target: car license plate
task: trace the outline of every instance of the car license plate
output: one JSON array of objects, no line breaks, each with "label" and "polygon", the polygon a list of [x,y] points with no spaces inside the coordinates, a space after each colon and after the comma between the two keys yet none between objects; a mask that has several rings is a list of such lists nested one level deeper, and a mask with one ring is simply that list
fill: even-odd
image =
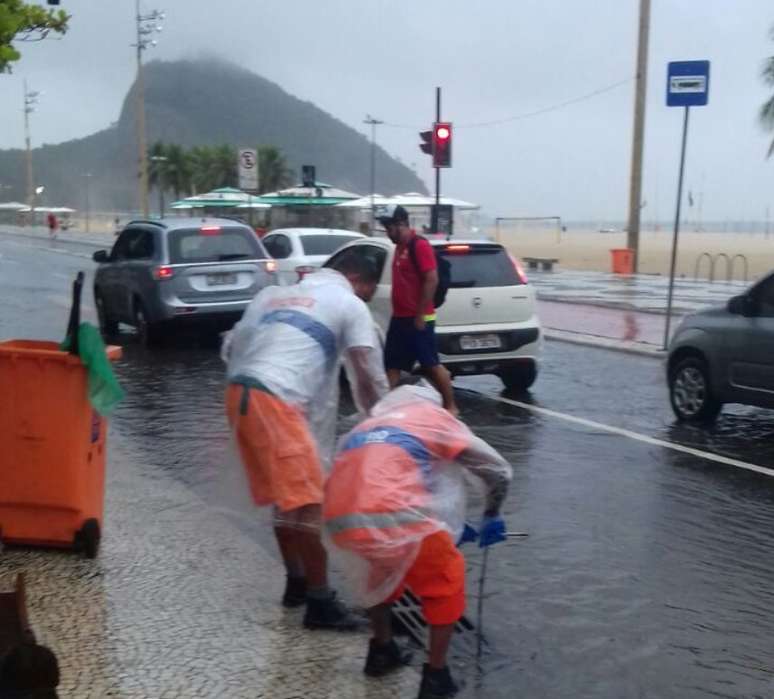
[{"label": "car license plate", "polygon": [[471,350],[492,349],[501,348],[501,338],[496,334],[487,334],[485,335],[464,335],[460,337],[460,345],[461,349],[467,351]]},{"label": "car license plate", "polygon": [[237,283],[237,275],[233,273],[224,273],[222,274],[210,274],[206,275],[207,284],[210,286],[231,285]]}]

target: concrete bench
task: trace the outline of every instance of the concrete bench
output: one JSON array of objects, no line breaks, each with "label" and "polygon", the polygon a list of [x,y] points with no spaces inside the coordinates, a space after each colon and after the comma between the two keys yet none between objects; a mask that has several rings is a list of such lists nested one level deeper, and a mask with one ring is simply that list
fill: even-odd
[{"label": "concrete bench", "polygon": [[553,264],[558,264],[559,260],[560,259],[552,258],[524,257],[523,260],[527,263],[529,270],[537,270],[540,265],[544,271],[553,271]]}]

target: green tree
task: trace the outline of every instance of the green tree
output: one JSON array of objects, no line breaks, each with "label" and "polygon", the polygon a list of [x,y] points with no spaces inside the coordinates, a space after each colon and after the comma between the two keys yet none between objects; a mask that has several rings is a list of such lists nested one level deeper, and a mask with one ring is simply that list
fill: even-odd
[{"label": "green tree", "polygon": [[263,145],[258,147],[259,171],[259,193],[273,192],[291,186],[294,182],[294,172],[288,167],[287,162],[280,149],[274,146]]},{"label": "green tree", "polygon": [[64,34],[67,30],[70,17],[65,11],[46,9],[38,5],[26,3],[21,0],[1,0],[0,5],[0,73],[10,72],[12,63],[20,59],[20,53],[13,45],[13,41],[38,41],[46,38],[50,32]]},{"label": "green tree", "polygon": [[191,180],[195,192],[200,193],[223,187],[235,187],[238,179],[236,158],[237,154],[235,147],[226,145],[218,146],[198,146],[191,149],[189,156]]},{"label": "green tree", "polygon": [[180,198],[182,194],[190,194],[192,186],[191,179],[191,158],[189,153],[181,146],[177,144],[166,144],[162,142],[156,142],[148,149],[149,167],[149,184],[153,187],[163,187],[164,191],[172,191],[176,200]]}]

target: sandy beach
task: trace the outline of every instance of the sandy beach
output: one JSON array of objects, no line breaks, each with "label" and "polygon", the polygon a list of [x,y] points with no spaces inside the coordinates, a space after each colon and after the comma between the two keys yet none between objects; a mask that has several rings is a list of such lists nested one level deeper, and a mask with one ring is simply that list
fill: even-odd
[{"label": "sandy beach", "polygon": [[[710,256],[714,258],[714,280],[725,280],[729,277],[739,281],[756,279],[774,269],[774,236],[767,238],[763,233],[722,233],[685,231],[680,233],[677,262],[677,275],[689,279],[709,279],[711,264]],[[611,271],[611,249],[626,247],[626,234],[622,232],[608,233],[570,229],[560,233],[555,229],[500,229],[500,241],[518,257],[541,257],[559,259],[557,269]],[[672,231],[652,231],[641,231],[640,252],[640,273],[668,275],[672,249]],[[490,235],[496,239],[497,231],[492,228]]]}]

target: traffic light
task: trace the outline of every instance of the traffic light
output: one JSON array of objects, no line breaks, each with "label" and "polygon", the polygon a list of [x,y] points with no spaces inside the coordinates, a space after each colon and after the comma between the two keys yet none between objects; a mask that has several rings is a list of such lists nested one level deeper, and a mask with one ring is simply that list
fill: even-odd
[{"label": "traffic light", "polygon": [[306,188],[307,187],[316,187],[316,170],[315,166],[311,165],[302,165],[302,186]]},{"label": "traffic light", "polygon": [[448,122],[438,122],[434,124],[432,139],[432,144],[433,166],[439,168],[447,168],[451,166],[452,128],[452,124]]},{"label": "traffic light", "polygon": [[432,148],[433,130],[428,130],[419,133],[420,137],[423,142],[419,144],[420,149],[427,154],[432,155]]}]

